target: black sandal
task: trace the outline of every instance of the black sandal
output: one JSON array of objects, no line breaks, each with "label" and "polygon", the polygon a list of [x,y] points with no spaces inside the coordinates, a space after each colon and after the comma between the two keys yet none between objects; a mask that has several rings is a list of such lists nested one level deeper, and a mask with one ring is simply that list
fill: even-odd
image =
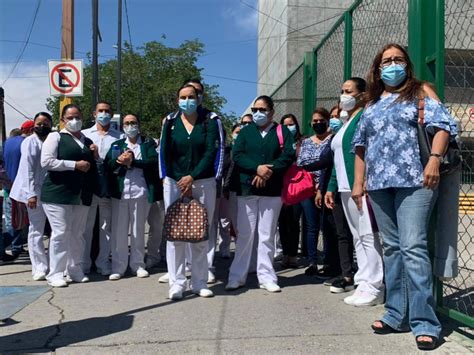
[{"label": "black sandal", "polygon": [[371,327],[373,330],[375,334],[383,335],[395,333],[402,333],[405,331],[401,331],[393,328],[381,320],[377,320],[373,322],[380,322],[382,325],[382,327],[377,327],[372,324]]},{"label": "black sandal", "polygon": [[[437,338],[433,336],[427,335],[420,335],[416,337],[416,343],[419,350],[432,350],[436,348],[437,342]],[[431,339],[431,341],[420,340],[418,339],[422,337],[427,337]]]}]

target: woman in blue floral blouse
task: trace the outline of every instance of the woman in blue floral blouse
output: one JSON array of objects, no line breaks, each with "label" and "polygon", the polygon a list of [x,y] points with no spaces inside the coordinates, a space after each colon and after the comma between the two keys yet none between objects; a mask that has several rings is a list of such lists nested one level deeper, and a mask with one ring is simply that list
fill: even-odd
[{"label": "woman in blue floral blouse", "polygon": [[[356,154],[354,183],[352,197],[359,206],[364,192],[364,173],[368,192],[383,241],[385,269],[386,294],[385,315],[371,325],[376,334],[413,331],[419,349],[434,349],[441,332],[441,325],[435,314],[435,306],[432,294],[432,272],[427,246],[427,228],[432,206],[436,198],[439,175],[440,157],[445,153],[448,141],[456,135],[456,126],[452,118],[429,85],[414,78],[413,66],[405,49],[397,44],[387,44],[375,57],[369,75],[367,95],[369,104],[363,114],[353,140]],[[417,136],[419,99],[424,100],[425,125],[434,135],[430,159],[426,166],[422,167]]]}]

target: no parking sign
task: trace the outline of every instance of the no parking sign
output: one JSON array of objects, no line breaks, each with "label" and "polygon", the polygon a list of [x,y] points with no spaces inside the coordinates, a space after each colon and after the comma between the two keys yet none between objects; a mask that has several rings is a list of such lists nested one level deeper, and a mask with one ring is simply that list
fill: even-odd
[{"label": "no parking sign", "polygon": [[48,60],[49,73],[50,93],[53,96],[82,96],[83,86],[83,60],[72,60],[66,61]]}]

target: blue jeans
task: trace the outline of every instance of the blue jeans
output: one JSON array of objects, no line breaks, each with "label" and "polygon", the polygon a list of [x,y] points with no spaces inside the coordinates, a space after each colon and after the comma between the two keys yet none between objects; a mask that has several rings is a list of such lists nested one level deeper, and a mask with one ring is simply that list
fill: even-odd
[{"label": "blue jeans", "polygon": [[23,241],[22,230],[14,230],[12,224],[12,204],[9,195],[10,191],[5,188],[4,187],[3,210],[5,217],[5,229],[2,240],[3,244],[0,248],[3,252],[7,247],[11,245],[11,251],[13,255],[19,254],[23,249]]},{"label": "blue jeans", "polygon": [[386,300],[385,307],[386,313],[381,320],[396,330],[406,330],[410,327],[415,336],[425,335],[439,337],[441,330],[441,325],[435,314],[435,304],[432,292],[432,270],[427,247],[427,229],[432,208],[438,192],[416,186],[415,188],[391,188],[379,190],[369,191],[373,209],[383,241],[384,260],[385,266]]},{"label": "blue jeans", "polygon": [[308,258],[310,264],[317,265],[317,252],[318,238],[321,225],[321,209],[317,208],[314,201],[314,197],[301,201],[301,205],[305,217],[306,237],[306,242]]}]

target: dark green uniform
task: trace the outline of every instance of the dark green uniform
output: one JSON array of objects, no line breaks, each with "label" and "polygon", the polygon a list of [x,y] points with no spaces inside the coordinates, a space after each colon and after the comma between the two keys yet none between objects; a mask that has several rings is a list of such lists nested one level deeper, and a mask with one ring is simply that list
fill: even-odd
[{"label": "dark green uniform", "polygon": [[[154,139],[142,137],[142,142],[140,145],[141,154],[142,156],[140,160],[133,160],[131,166],[137,168],[143,169],[144,178],[146,182],[148,190],[148,202],[151,203],[162,199],[162,191],[161,182],[159,178],[158,165],[158,158],[156,150],[156,144]],[[113,143],[105,159],[105,164],[108,170],[107,174],[109,183],[109,188],[110,196],[120,200],[124,189],[124,181],[127,169],[116,162],[116,159],[112,159],[112,153],[114,146],[118,147],[119,155],[127,149],[126,139],[124,138]]]},{"label": "dark green uniform", "polygon": [[161,166],[161,172],[162,178],[167,176],[177,181],[183,177],[188,175],[192,176],[194,180],[210,178],[215,176],[215,169],[214,164],[219,144],[219,135],[216,120],[207,118],[204,114],[200,114],[190,135],[178,114],[175,119],[166,119],[163,128],[161,144],[161,153],[162,157]]},{"label": "dark green uniform", "polygon": [[90,206],[92,201],[92,196],[96,186],[97,180],[97,172],[95,160],[89,146],[94,143],[89,139],[85,137],[83,149],[81,148],[70,134],[66,133],[60,133],[60,139],[58,145],[58,150],[57,159],[64,160],[78,161],[83,160],[88,161],[91,165],[90,169],[85,173],[78,170],[58,171],[49,171],[42,186],[41,201],[45,203],[72,205],[81,205]]},{"label": "dark green uniform", "polygon": [[[286,171],[295,159],[294,139],[289,130],[284,125],[282,128],[284,143],[281,149],[276,130],[276,123],[263,138],[259,129],[254,123],[242,128],[234,145],[232,153],[235,164],[234,168],[238,176],[237,186],[233,186],[231,190],[236,191],[238,196],[246,196],[250,195],[265,196],[280,196],[282,192],[283,182],[283,177]],[[258,166],[263,164],[271,164],[273,173],[270,179],[266,181],[266,186],[263,188],[257,188],[251,185],[252,181],[256,175]]]}]

